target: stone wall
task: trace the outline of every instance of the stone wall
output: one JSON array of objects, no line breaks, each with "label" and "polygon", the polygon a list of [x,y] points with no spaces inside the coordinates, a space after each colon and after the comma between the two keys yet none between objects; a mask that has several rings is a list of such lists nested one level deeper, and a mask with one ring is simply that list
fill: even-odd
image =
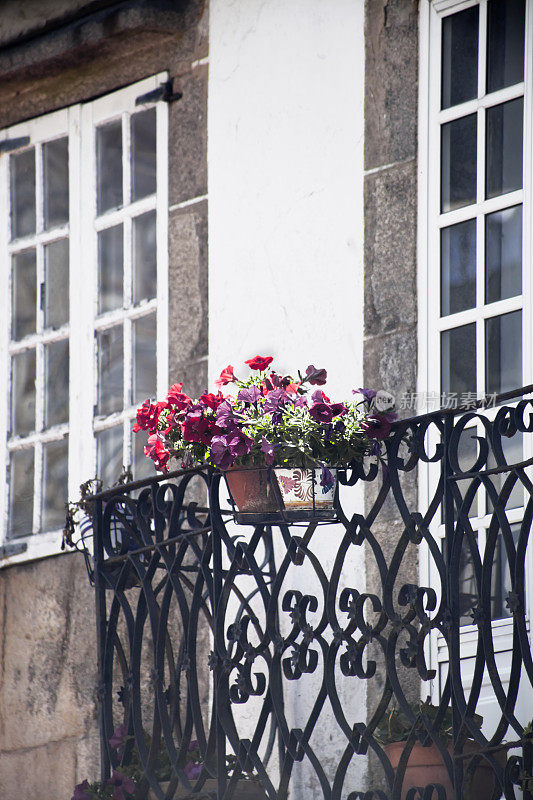
[{"label": "stone wall", "polygon": [[[364,386],[388,389],[397,395],[416,390],[417,343],[416,242],[418,87],[418,3],[414,0],[366,0],[365,42],[365,259]],[[403,529],[394,503],[385,504],[373,529],[388,562]],[[368,683],[367,704],[369,716],[374,711],[380,699],[384,683],[384,667],[380,647],[370,645],[366,656],[380,664],[376,676]],[[396,586],[412,581],[419,569],[417,548],[412,547],[405,555]],[[369,550],[366,559],[367,591],[382,596],[382,587],[375,559]],[[403,683],[409,696],[417,700],[420,692],[419,682],[411,670],[403,675]],[[369,755],[369,786],[378,787],[383,768]],[[416,508],[416,478],[409,473],[405,486],[407,501]],[[366,509],[370,509],[379,489],[378,481],[366,486]]]},{"label": "stone wall", "polygon": [[[122,11],[109,12],[110,3],[59,2],[42,4],[42,25],[76,16],[82,7],[99,11],[100,16],[84,18],[39,36],[38,15],[41,4],[13,1],[1,3],[0,50],[0,127],[103,94],[166,69],[184,97],[170,106],[169,123],[169,356],[170,380],[183,379],[192,395],[205,389],[207,377],[207,132],[208,10],[204,0],[176,3],[160,2],[120,4]],[[67,554],[0,570],[0,797],[4,800],[70,800],[75,782],[98,777],[99,751],[95,701],[96,663],[94,600],[81,555]]]}]

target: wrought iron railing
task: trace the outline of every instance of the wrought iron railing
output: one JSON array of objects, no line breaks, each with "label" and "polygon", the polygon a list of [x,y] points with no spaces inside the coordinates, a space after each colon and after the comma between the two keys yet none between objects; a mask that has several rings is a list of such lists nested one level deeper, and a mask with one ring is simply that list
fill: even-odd
[{"label": "wrought iron railing", "polygon": [[[386,446],[386,459],[340,471],[336,524],[235,526],[223,478],[216,472],[191,470],[122,486],[94,496],[94,579],[97,612],[100,722],[103,778],[120,763],[137,763],[144,777],[137,789],[137,797],[177,798],[193,792],[221,799],[252,797],[347,800],[458,798],[533,798],[533,742],[527,724],[533,716],[533,669],[528,592],[532,575],[532,402],[508,395],[509,404],[490,409],[440,411],[396,423]],[[122,748],[113,747],[112,733],[122,723],[130,735]],[[415,758],[426,764],[426,772],[414,772]],[[431,695],[433,707],[412,704]],[[197,740],[198,753],[191,767],[190,751]],[[404,737],[396,711],[403,715]],[[387,737],[403,742],[391,747]]]}]

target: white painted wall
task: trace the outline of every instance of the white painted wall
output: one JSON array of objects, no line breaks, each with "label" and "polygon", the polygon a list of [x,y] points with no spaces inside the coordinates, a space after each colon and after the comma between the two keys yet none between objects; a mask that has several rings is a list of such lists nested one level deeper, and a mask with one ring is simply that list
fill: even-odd
[{"label": "white painted wall", "polygon": [[[363,140],[364,0],[219,0],[211,0],[208,111],[209,225],[209,384],[229,362],[238,374],[244,360],[257,354],[274,356],[279,372],[293,372],[310,364],[328,369],[328,394],[336,400],[351,398],[351,390],[362,384],[363,288]],[[315,742],[324,761],[335,767],[345,746],[327,706],[322,714]],[[286,713],[298,728],[323,676],[321,668],[298,686],[293,683]],[[339,533],[323,526],[314,536],[313,548],[328,573],[331,568]],[[316,778],[305,768],[299,769],[291,800],[308,800],[323,796]],[[347,709],[353,709],[359,722],[365,718],[365,690],[354,678],[344,689]],[[361,590],[365,586],[362,553],[351,568],[349,584]],[[294,573],[294,588],[299,581],[311,592],[319,589],[302,568]],[[360,787],[364,762],[361,758],[352,790]],[[361,508],[361,496],[351,491],[351,502]]]}]

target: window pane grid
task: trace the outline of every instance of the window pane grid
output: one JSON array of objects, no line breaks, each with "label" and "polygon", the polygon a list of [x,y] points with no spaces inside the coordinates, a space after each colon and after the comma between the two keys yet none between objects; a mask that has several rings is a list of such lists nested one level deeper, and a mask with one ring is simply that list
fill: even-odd
[{"label": "window pane grid", "polygon": [[[156,294],[155,241],[156,184],[155,177],[156,163],[155,152],[151,155],[151,147],[155,148],[155,134],[156,114],[154,109],[149,112],[124,113],[121,117],[122,169],[122,192],[124,201],[122,206],[102,213],[94,220],[98,237],[111,228],[121,226],[122,236],[122,278],[123,298],[122,307],[100,312],[94,322],[97,350],[104,347],[106,332],[122,330],[122,391],[121,408],[116,407],[117,397],[111,416],[107,413],[103,400],[109,393],[103,383],[110,378],[97,376],[99,401],[93,425],[97,441],[97,462],[101,463],[103,451],[107,448],[106,435],[116,439],[117,431],[122,425],[123,463],[132,463],[131,426],[138,403],[135,396],[137,383],[136,357],[146,360],[147,343],[143,337],[145,324],[156,318],[157,306]],[[146,263],[146,269],[142,269],[138,259]],[[154,340],[153,364],[156,357]],[[102,364],[100,354],[96,360]],[[117,384],[113,391],[120,390]]]},{"label": "window pane grid", "polygon": [[[519,228],[510,224],[511,211],[502,217],[504,210],[523,205],[521,148],[523,144],[522,109],[524,88],[523,69],[506,70],[504,63],[496,65],[500,72],[520,79],[513,87],[508,80],[492,82],[495,92],[487,94],[488,47],[487,0],[475,5],[479,10],[479,30],[476,42],[473,38],[472,23],[477,11],[459,11],[442,18],[441,31],[443,86],[442,110],[437,112],[441,145],[441,212],[436,220],[441,232],[441,316],[438,326],[441,338],[442,358],[448,358],[461,331],[475,321],[475,356],[476,390],[479,395],[486,393],[489,386],[504,385],[503,358],[491,356],[487,351],[498,341],[499,350],[510,347],[507,339],[520,317],[503,317],[510,314],[520,314],[521,302],[516,249],[510,237]],[[451,60],[451,30],[459,36],[468,34],[477,48],[477,99],[460,85],[460,72]],[[454,226],[473,224],[476,230],[475,257],[472,247],[458,251],[453,245]],[[472,161],[471,145],[463,138],[472,136],[474,114],[476,121],[476,158],[475,201],[468,204],[469,186],[468,168]],[[472,284],[463,282],[475,271],[475,308],[468,310],[469,298],[453,299],[454,280],[463,294]],[[442,391],[452,379],[451,364],[442,363]],[[492,22],[491,41],[501,33]],[[463,259],[463,263],[450,261],[452,254]],[[492,258],[490,283],[488,275],[488,258]],[[454,125],[458,125],[456,144],[454,144]],[[506,372],[517,377],[516,369]],[[467,377],[456,378],[462,385]],[[446,84],[453,89],[444,94]],[[520,4],[520,0],[512,0],[513,4]],[[487,243],[490,234],[490,249]]]},{"label": "window pane grid", "polygon": [[[56,212],[53,201],[66,190],[57,183],[57,172],[65,174],[57,157],[68,158],[67,150],[63,144],[58,148],[56,142],[69,141],[64,133],[61,140],[54,139],[38,142],[28,151],[32,153],[35,178],[32,185],[32,199],[27,191],[24,204],[34,215],[33,231],[23,226],[23,237],[18,236],[16,218],[12,226],[13,237],[9,247],[11,266],[11,318],[13,322],[8,349],[11,365],[10,375],[11,429],[7,447],[12,465],[9,507],[10,521],[8,532],[10,537],[37,533],[42,528],[43,500],[43,441],[61,441],[68,432],[68,417],[62,408],[61,419],[54,418],[57,393],[57,385],[47,387],[45,355],[63,342],[68,346],[69,336],[68,318],[61,319],[62,309],[55,308],[57,328],[53,330],[54,312],[50,317],[50,324],[46,327],[46,309],[52,312],[53,297],[50,293],[58,288],[50,272],[50,287],[46,283],[45,248],[48,247],[49,263],[51,271],[54,244],[59,241],[68,242],[69,224],[64,211]],[[26,287],[28,309],[23,308],[18,284],[22,276],[16,274],[29,252],[33,254],[30,281],[34,284]],[[55,149],[55,162],[53,149],[47,152],[50,157],[48,175],[50,221],[45,232],[45,187],[44,152],[49,142]],[[17,378],[18,364],[21,358],[20,365],[33,363],[32,373],[23,385]],[[17,312],[30,311],[32,306],[33,323],[19,326]],[[11,195],[12,220],[15,212],[13,188]],[[60,295],[60,303],[68,302],[68,287],[66,298]],[[21,473],[21,464],[26,464],[26,473]],[[16,160],[11,160],[10,167],[16,169]],[[65,388],[68,403],[68,383]],[[18,179],[12,175],[11,184]]]}]

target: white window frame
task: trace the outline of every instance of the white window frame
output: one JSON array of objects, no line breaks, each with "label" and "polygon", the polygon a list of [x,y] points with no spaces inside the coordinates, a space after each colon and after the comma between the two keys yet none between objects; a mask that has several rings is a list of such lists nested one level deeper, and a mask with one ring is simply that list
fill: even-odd
[{"label": "white window frame", "polygon": [[[105,96],[30,120],[0,131],[0,141],[29,136],[28,147],[64,135],[69,136],[69,223],[65,227],[70,239],[69,406],[69,424],[64,426],[69,435],[68,498],[73,499],[79,497],[79,484],[96,474],[96,441],[94,432],[121,422],[124,432],[124,463],[131,463],[131,424],[135,414],[135,406],[130,405],[123,411],[105,418],[95,418],[97,375],[95,330],[119,319],[134,319],[154,309],[157,314],[157,383],[153,394],[161,395],[166,391],[168,375],[168,104],[162,100],[136,105],[137,98],[156,89],[168,79],[168,73],[162,72]],[[156,194],[96,218],[96,181],[95,126],[109,119],[123,117],[150,107],[156,107],[157,184]],[[124,258],[131,259],[131,219],[138,213],[156,209],[157,298],[140,305],[108,314],[97,320],[97,231],[114,221],[126,223]],[[60,553],[61,534],[59,530],[8,539],[9,488],[7,479],[9,460],[7,442],[10,407],[10,382],[8,378],[0,395],[0,522],[0,545],[23,542],[27,550],[0,559],[0,567]],[[11,279],[9,213],[9,153],[0,155],[0,372],[8,377],[10,352],[24,347],[9,346],[10,334]],[[57,238],[55,231],[28,237],[28,243]],[[129,159],[123,154],[124,186],[129,186]],[[41,502],[39,477],[35,475],[34,505]],[[123,125],[123,144],[127,144],[129,125]],[[46,341],[55,339],[58,331],[46,335]],[[47,436],[28,436],[28,442]],[[125,373],[123,383],[127,385],[129,376]],[[37,194],[37,208],[43,201]],[[41,468],[36,459],[36,474]]]},{"label": "white window frame", "polygon": [[[457,106],[441,111],[441,42],[440,31],[441,19],[447,14],[456,13],[474,5],[480,5],[480,64],[485,62],[487,0],[422,0],[420,5],[419,50],[418,203],[417,257],[418,327],[418,396],[428,398],[440,396],[440,330],[452,328],[440,314],[440,125],[449,118],[457,117]],[[478,70],[478,98],[461,104],[461,115],[501,103],[520,95],[523,85],[524,113],[523,189],[506,195],[503,204],[501,196],[446,213],[446,225],[472,218],[477,214],[521,203],[523,207],[523,263],[522,296],[492,303],[489,317],[522,308],[522,368],[523,386],[533,383],[532,355],[533,351],[532,327],[533,307],[531,266],[533,218],[532,188],[533,184],[533,2],[526,0],[524,84],[485,95],[485,70]],[[437,677],[430,683],[433,700],[438,700],[439,664],[449,660],[444,640],[434,630],[425,649],[429,668],[437,670]],[[418,472],[420,512],[426,511],[438,478],[434,465],[421,464]],[[439,581],[427,545],[420,547],[420,585],[439,587]],[[507,652],[512,634],[512,619],[493,620],[493,631],[496,652]],[[477,625],[461,626],[461,657],[474,656],[477,642]],[[485,177],[484,164],[479,168],[484,147],[485,128],[483,122],[477,130],[478,197],[483,196],[480,189]],[[484,318],[475,310],[457,313],[457,325],[476,320],[476,336],[484,336]],[[484,293],[484,244],[477,248],[476,292]],[[485,380],[484,338],[477,345],[477,383],[480,388]],[[526,607],[533,609],[533,558],[529,553]],[[524,436],[524,460],[533,456],[533,441]],[[523,509],[507,512],[510,522],[521,520]],[[483,243],[485,234],[478,220],[477,235]],[[441,526],[437,521],[430,527],[436,537]],[[423,683],[422,693],[427,695],[428,683]]]}]

